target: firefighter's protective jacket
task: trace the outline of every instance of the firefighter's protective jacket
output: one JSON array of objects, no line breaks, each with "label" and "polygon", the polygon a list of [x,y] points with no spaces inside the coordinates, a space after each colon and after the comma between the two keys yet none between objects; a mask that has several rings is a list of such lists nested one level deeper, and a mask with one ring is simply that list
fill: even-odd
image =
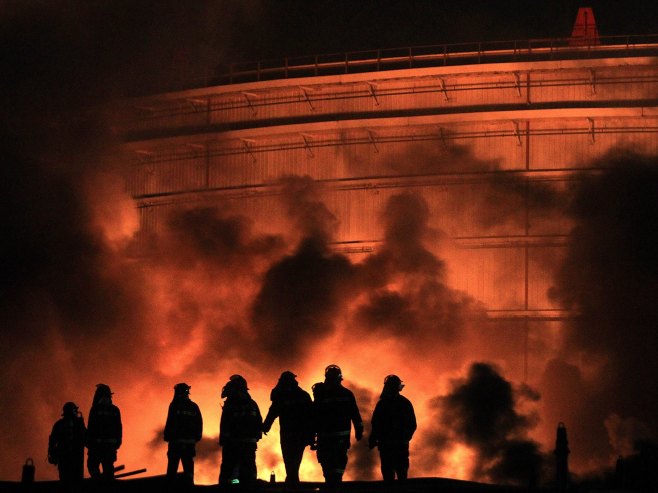
[{"label": "firefighter's protective jacket", "polygon": [[182,443],[193,444],[201,440],[203,425],[202,416],[198,405],[186,396],[176,396],[169,405],[167,418],[164,431],[164,441],[171,443]]},{"label": "firefighter's protective jacket", "polygon": [[289,388],[283,389],[274,388],[271,394],[271,399],[272,403],[269,409],[263,425],[263,431],[268,433],[275,419],[279,418],[280,434],[282,440],[291,439],[301,440],[309,444],[313,442],[312,406],[313,406],[310,395],[305,391],[297,386]]},{"label": "firefighter's protective jacket", "polygon": [[256,444],[262,436],[262,417],[258,405],[250,396],[247,392],[235,392],[228,396],[224,404],[220,421],[220,429],[219,444],[223,446],[228,444],[251,443]]},{"label": "firefighter's protective jacket", "polygon": [[416,419],[413,407],[410,401],[405,397],[397,393],[386,395],[384,393],[377,403],[374,410],[371,421],[372,429],[369,441],[372,446],[379,443],[408,443],[411,439],[416,429],[417,425]]},{"label": "firefighter's protective jacket", "polygon": [[117,449],[121,446],[122,440],[122,425],[121,416],[119,408],[110,402],[98,402],[92,406],[89,414],[87,434],[87,447],[92,449],[95,447],[108,447]]},{"label": "firefighter's protective jacket", "polygon": [[75,456],[84,452],[86,430],[83,418],[79,416],[71,417],[66,416],[55,422],[49,437],[48,454],[48,461],[52,464],[57,464],[61,461]]},{"label": "firefighter's protective jacket", "polygon": [[363,432],[363,422],[354,395],[351,391],[340,384],[330,385],[324,384],[316,394],[314,403],[315,413],[315,424],[319,446],[322,441],[335,439],[347,442],[349,448],[350,437],[352,423],[358,440]]}]

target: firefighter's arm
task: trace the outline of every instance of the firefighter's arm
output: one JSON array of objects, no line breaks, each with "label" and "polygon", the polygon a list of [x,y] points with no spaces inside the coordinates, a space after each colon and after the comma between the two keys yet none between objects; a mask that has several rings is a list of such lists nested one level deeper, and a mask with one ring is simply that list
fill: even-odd
[{"label": "firefighter's arm", "polygon": [[52,433],[49,438],[48,453],[48,462],[53,465],[57,465],[58,461],[57,457],[56,442]]},{"label": "firefighter's arm", "polygon": [[202,415],[198,406],[197,404],[196,408],[197,412],[197,425],[196,436],[195,438],[197,442],[201,440],[203,432],[203,420]]},{"label": "firefighter's arm", "polygon": [[121,447],[122,443],[122,426],[121,415],[119,410],[117,407],[117,447],[115,448],[119,449]]},{"label": "firefighter's arm", "polygon": [[355,398],[353,404],[353,412],[352,421],[354,426],[355,432],[355,437],[357,441],[361,440],[363,436],[364,427],[362,418],[358,409]]},{"label": "firefighter's arm", "polygon": [[263,423],[262,430],[264,434],[267,434],[270,430],[273,423],[278,416],[278,412],[276,404],[273,402],[269,409],[265,419]]}]

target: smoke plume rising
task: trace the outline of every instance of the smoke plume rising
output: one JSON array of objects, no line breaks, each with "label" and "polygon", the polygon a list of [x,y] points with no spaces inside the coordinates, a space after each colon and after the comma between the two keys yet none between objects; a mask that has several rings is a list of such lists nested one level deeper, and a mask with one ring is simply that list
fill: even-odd
[{"label": "smoke plume rising", "polygon": [[[215,482],[220,464],[215,444],[221,411],[220,388],[230,374],[243,373],[263,412],[277,375],[286,368],[296,371],[304,388],[319,380],[325,364],[340,363],[367,423],[385,374],[400,374],[419,417],[419,430],[412,443],[411,476],[439,475],[525,484],[539,467],[539,454],[551,451],[555,424],[563,420],[569,428],[575,470],[596,470],[656,437],[656,303],[657,168],[655,158],[630,154],[607,156],[602,174],[585,176],[565,194],[503,173],[485,184],[480,199],[464,206],[462,197],[447,211],[433,210],[420,189],[390,196],[381,209],[381,245],[359,262],[332,249],[338,222],[321,185],[306,177],[288,177],[280,183],[283,217],[272,218],[274,233],[228,204],[204,204],[172,212],[142,257],[136,257],[133,241],[139,226],[134,204],[121,185],[124,172],[106,109],[118,97],[158,90],[175,78],[185,84],[220,59],[235,28],[253,25],[257,3],[199,3],[194,16],[181,15],[180,2],[57,2],[6,2],[0,47],[3,117],[0,128],[0,181],[3,185],[1,306],[0,413],[1,430],[0,479],[16,479],[26,456],[35,458],[38,479],[55,479],[57,471],[45,463],[46,440],[64,402],[74,400],[85,413],[97,382],[110,383],[123,416],[126,436],[118,458],[128,469],[147,467],[149,474],[163,474],[167,463],[161,433],[173,384],[187,380],[204,415],[204,438],[198,449],[198,482]],[[474,217],[486,230],[523,226],[526,219],[520,212],[525,196],[549,223],[572,195],[575,199],[567,212],[575,225],[566,257],[556,273],[552,299],[580,315],[556,336],[543,324],[531,336],[535,361],[547,361],[535,386],[541,391],[541,424],[526,409],[538,404],[518,393],[520,340],[516,324],[487,325],[484,303],[451,284],[458,257],[443,254],[451,240],[437,226],[448,213]],[[411,149],[391,164],[397,172],[415,175],[470,169],[496,171],[498,164],[478,161],[464,148],[435,153]],[[347,478],[377,478],[377,455],[359,443],[351,449]],[[273,470],[284,477],[275,429],[259,443],[259,474]],[[302,474],[304,480],[321,479],[315,456],[306,451]],[[190,44],[201,52],[181,52],[176,46]],[[219,27],[208,24],[210,18],[226,20]]]}]

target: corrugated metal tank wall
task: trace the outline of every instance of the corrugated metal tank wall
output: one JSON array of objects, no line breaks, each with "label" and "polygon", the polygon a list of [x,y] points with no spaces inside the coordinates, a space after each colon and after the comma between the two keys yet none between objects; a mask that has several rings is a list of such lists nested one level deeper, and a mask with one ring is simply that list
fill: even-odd
[{"label": "corrugated metal tank wall", "polygon": [[[122,128],[134,163],[127,187],[140,206],[142,237],[161,231],[169,212],[193,205],[212,204],[252,219],[258,232],[279,234],[286,230],[284,207],[280,199],[280,181],[290,175],[311,177],[322,185],[319,197],[339,221],[335,242],[336,250],[348,252],[356,262],[377,247],[383,236],[381,213],[390,197],[403,191],[422,194],[431,210],[431,227],[443,232],[452,249],[450,282],[486,305],[489,310],[548,310],[557,308],[548,295],[553,267],[559,263],[571,225],[565,215],[548,211],[533,197],[567,190],[579,172],[592,171],[596,159],[617,148],[658,153],[658,113],[654,107],[658,89],[658,68],[652,60],[616,59],[458,67],[254,83],[151,97],[131,104]],[[439,253],[444,245],[428,245]]]}]

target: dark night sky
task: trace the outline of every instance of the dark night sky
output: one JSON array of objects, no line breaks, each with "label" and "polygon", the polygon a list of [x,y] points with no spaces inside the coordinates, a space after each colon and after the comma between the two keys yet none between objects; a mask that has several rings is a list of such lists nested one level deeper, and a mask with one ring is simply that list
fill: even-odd
[{"label": "dark night sky", "polygon": [[[213,72],[232,62],[389,48],[479,41],[518,40],[569,36],[579,6],[592,6],[601,35],[648,34],[658,32],[654,2],[625,2],[610,0],[575,1],[571,0],[443,1],[421,0],[398,1],[354,0],[315,1],[297,0],[204,0],[195,2],[114,0],[110,1],[36,1],[3,1],[2,49],[7,51],[4,74],[16,72],[16,79],[10,78],[4,82],[15,90],[34,90],[38,84],[71,77],[85,96],[104,97],[98,94],[84,94],[90,90],[109,90],[131,93],[162,89],[161,81],[170,78],[172,70],[192,72]],[[23,76],[31,80],[27,85]]]}]

